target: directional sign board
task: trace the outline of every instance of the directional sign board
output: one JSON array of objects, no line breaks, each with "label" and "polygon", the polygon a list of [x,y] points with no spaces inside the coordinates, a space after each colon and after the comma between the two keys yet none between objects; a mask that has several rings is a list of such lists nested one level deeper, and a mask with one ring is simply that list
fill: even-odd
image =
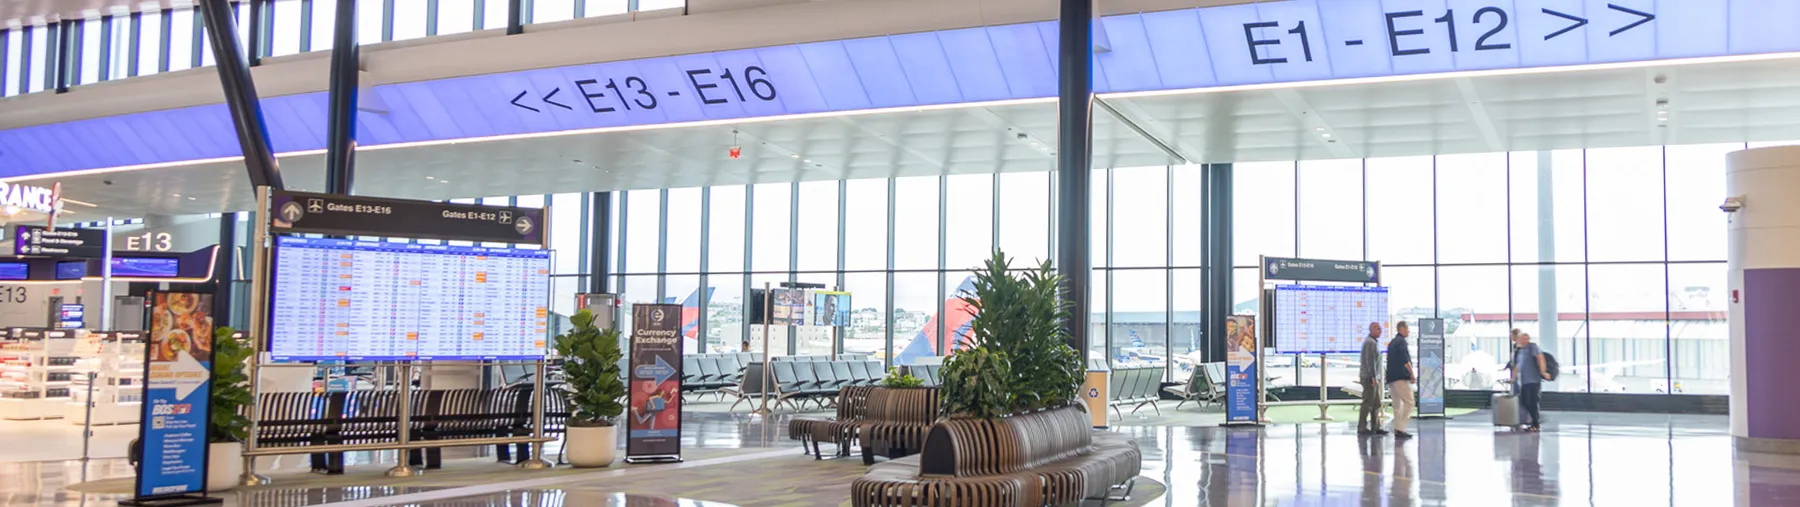
[{"label": "directional sign board", "polygon": [[272,229],[278,233],[308,233],[405,237],[532,244],[543,244],[543,209],[374,198],[297,192],[277,191],[272,194]]},{"label": "directional sign board", "polygon": [[681,330],[682,309],[680,304],[638,304],[633,306],[629,379],[629,403],[627,417],[627,462],[680,460],[681,394],[682,390],[680,365],[683,352]]},{"label": "directional sign board", "polygon": [[79,258],[100,258],[104,256],[106,241],[105,231],[98,229],[48,229],[37,226],[21,225],[15,227],[13,236],[16,255]]}]

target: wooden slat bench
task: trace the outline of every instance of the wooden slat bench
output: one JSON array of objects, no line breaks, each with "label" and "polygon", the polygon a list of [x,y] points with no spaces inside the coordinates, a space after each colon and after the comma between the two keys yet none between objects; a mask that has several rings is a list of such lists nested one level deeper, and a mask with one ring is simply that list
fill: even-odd
[{"label": "wooden slat bench", "polygon": [[935,387],[916,388],[885,388],[872,391],[866,403],[863,420],[858,428],[865,464],[873,464],[877,455],[891,459],[918,453],[924,445],[926,434],[937,420],[940,407],[939,400],[939,389]]},{"label": "wooden slat bench", "polygon": [[836,403],[837,409],[835,418],[829,419],[814,417],[796,417],[790,420],[788,430],[789,439],[801,442],[803,450],[808,452],[818,459],[824,459],[818,444],[822,442],[837,444],[836,457],[849,456],[850,446],[856,443],[860,426],[864,420],[869,394],[878,388],[874,386],[852,386],[840,389]]},{"label": "wooden slat bench", "polygon": [[1114,489],[1123,489],[1126,495],[1141,466],[1141,453],[1135,441],[1122,434],[1092,430],[1086,411],[1074,407],[1008,417],[1000,420],[946,419],[932,427],[920,456],[878,464],[852,483],[852,504],[858,507],[1007,507],[1075,504],[1088,498],[1111,498]]}]

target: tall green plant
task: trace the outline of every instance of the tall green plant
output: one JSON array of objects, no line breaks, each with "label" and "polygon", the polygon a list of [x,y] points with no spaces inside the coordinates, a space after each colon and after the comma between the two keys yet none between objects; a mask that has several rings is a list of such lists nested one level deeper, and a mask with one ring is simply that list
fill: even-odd
[{"label": "tall green plant", "polygon": [[622,356],[619,346],[619,332],[615,329],[601,330],[593,325],[595,317],[589,310],[583,309],[570,318],[573,325],[571,331],[556,338],[556,349],[563,360],[564,388],[570,392],[570,399],[573,409],[567,424],[576,427],[604,427],[613,425],[613,420],[623,412],[624,406],[619,401],[626,393],[618,364]]},{"label": "tall green plant", "polygon": [[1013,412],[1017,398],[1009,383],[997,379],[1007,379],[1013,375],[1012,365],[1004,352],[986,348],[975,348],[961,351],[947,359],[941,372],[944,381],[940,386],[941,411],[945,414],[988,419],[1003,417]]},{"label": "tall green plant", "polygon": [[961,295],[973,316],[969,329],[976,346],[953,355],[947,360],[943,374],[946,380],[942,396],[946,413],[989,417],[978,413],[996,413],[984,404],[997,400],[983,391],[954,389],[951,384],[973,385],[978,384],[1004,389],[1008,394],[1003,413],[1067,406],[1074,401],[1084,370],[1080,354],[1066,345],[1067,331],[1062,327],[1070,309],[1061,295],[1061,276],[1056,274],[1050,261],[1042,261],[1036,268],[1014,273],[1003,252],[996,252],[975,275],[973,293]]},{"label": "tall green plant", "polygon": [[253,352],[245,341],[234,337],[236,331],[229,327],[217,327],[214,334],[211,378],[210,415],[208,437],[209,443],[243,442],[247,437],[251,421],[243,408],[253,404],[246,367]]}]

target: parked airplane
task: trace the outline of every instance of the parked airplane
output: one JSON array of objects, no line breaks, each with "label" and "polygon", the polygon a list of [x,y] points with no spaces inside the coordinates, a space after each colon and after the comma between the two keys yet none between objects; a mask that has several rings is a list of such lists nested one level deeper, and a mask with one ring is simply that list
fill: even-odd
[{"label": "parked airplane", "polygon": [[[702,297],[698,288],[681,300],[681,317],[682,321],[681,334],[683,338],[683,349],[691,354],[708,352],[698,348],[698,332],[700,322],[704,315],[701,307]],[[676,297],[664,297],[663,303],[673,305],[676,301]],[[705,299],[710,300],[715,288],[707,287]]]},{"label": "parked airplane", "polygon": [[[959,350],[974,346],[973,337],[970,333],[970,324],[973,318],[975,309],[959,297],[964,294],[973,293],[975,277],[971,276],[960,283],[941,306],[938,313],[928,320],[924,327],[913,336],[912,340],[900,348],[893,361],[894,365],[910,365],[920,358],[935,356],[948,356]],[[940,320],[950,336],[945,350],[939,350],[937,338]]]}]

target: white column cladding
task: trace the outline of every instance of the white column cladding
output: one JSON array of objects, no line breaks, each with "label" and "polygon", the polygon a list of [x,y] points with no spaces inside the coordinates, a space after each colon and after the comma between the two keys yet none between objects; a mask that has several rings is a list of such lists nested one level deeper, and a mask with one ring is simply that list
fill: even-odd
[{"label": "white column cladding", "polygon": [[1742,208],[1731,214],[1729,229],[1728,280],[1730,296],[1731,389],[1730,393],[1731,433],[1740,449],[1800,454],[1800,407],[1789,394],[1800,384],[1800,368],[1794,368],[1792,352],[1800,352],[1800,326],[1800,292],[1800,257],[1800,184],[1800,145],[1742,150],[1728,155],[1726,174],[1726,196],[1741,200]]}]

